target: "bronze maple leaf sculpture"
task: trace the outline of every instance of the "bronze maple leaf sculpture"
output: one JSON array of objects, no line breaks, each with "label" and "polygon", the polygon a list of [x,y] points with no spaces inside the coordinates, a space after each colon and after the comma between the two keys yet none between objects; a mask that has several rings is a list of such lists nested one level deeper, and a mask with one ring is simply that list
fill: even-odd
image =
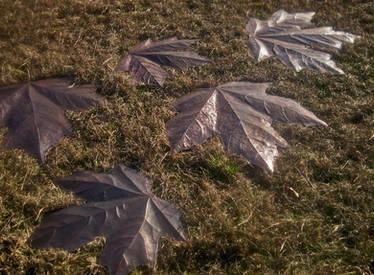
[{"label": "bronze maple leaf sculpture", "polygon": [[342,70],[336,66],[335,62],[331,59],[331,55],[322,51],[313,49],[313,47],[324,49],[341,49],[343,42],[353,43],[358,36],[348,33],[340,31],[335,31],[330,27],[306,28],[313,25],[311,22],[314,12],[296,13],[288,13],[283,10],[278,10],[267,20],[260,20],[255,18],[251,18],[246,27],[247,32],[249,36],[248,47],[253,56],[259,61],[263,60],[272,56],[276,57],[283,63],[297,72],[305,68],[309,68],[321,72],[328,72],[344,74]]},{"label": "bronze maple leaf sculpture", "polygon": [[320,125],[324,126],[328,125],[310,112],[291,99],[266,94],[265,90],[269,87],[270,83],[232,82],[214,88],[200,89],[181,98],[176,105],[176,110],[180,113],[175,117],[167,122],[166,126],[168,139],[172,150],[177,151],[188,149],[195,144],[203,144],[209,137],[218,136],[223,144],[225,150],[230,154],[238,154],[242,156],[249,162],[272,172],[274,168],[274,162],[278,155],[277,146],[284,147],[288,146],[287,142],[277,133],[271,125],[273,121],[284,123],[298,123],[306,126],[313,125]]},{"label": "bronze maple leaf sculpture", "polygon": [[103,101],[102,97],[95,93],[96,88],[92,85],[71,86],[72,82],[69,78],[55,78],[29,82],[22,84],[0,87],[0,127],[8,127],[8,131],[3,144],[3,149],[21,148],[30,154],[36,157],[40,162],[44,163],[46,154],[49,149],[60,141],[63,136],[72,134],[71,125],[64,115],[64,110],[84,110],[96,105]]},{"label": "bronze maple leaf sculpture", "polygon": [[177,51],[179,50],[187,50],[197,40],[179,40],[174,37],[169,39],[153,42],[149,39],[143,42],[130,51],[129,54],[121,59],[115,69],[115,71],[128,71],[132,79],[142,82],[146,84],[156,86],[161,88],[168,74],[160,65],[166,66],[181,70],[183,71],[192,66],[199,66],[210,61],[208,58],[200,56],[195,52],[189,51]]},{"label": "bronze maple leaf sculpture", "polygon": [[177,240],[185,240],[185,235],[178,210],[171,204],[154,196],[149,189],[149,182],[143,175],[136,171],[119,164],[111,174],[100,174],[87,171],[79,172],[69,176],[56,180],[56,184],[63,188],[71,191],[77,196],[89,202],[79,206],[72,206],[52,213],[45,217],[39,227],[35,230],[30,239],[32,246],[39,248],[60,248],[72,251],[93,240],[98,236],[106,236],[106,242],[103,252],[99,260],[100,264],[108,267],[111,274],[125,274],[138,265],[146,265],[154,262],[157,253],[158,243],[161,235],[167,235]]}]

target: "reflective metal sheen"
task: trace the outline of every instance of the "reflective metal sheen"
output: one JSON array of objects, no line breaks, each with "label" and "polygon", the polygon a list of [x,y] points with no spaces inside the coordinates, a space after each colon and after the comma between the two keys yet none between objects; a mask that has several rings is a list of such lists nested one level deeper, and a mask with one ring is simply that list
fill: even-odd
[{"label": "reflective metal sheen", "polygon": [[44,163],[46,154],[49,149],[60,141],[64,135],[72,135],[70,122],[66,119],[64,114],[65,110],[75,110],[80,111],[85,110],[104,101],[104,98],[95,93],[96,87],[92,85],[71,86],[73,80],[66,78],[55,78],[2,87],[0,87],[0,127],[8,127],[8,131],[3,144],[4,149],[20,148],[37,158],[42,163]]},{"label": "reflective metal sheen", "polygon": [[[263,60],[272,56],[277,57],[281,62],[297,72],[305,68],[309,68],[316,71],[323,72],[328,72],[340,74],[345,74],[342,70],[336,66],[335,62],[331,59],[331,55],[320,50],[325,49],[341,49],[343,42],[353,43],[358,36],[348,33],[340,31],[335,31],[330,27],[307,28],[312,26],[311,20],[315,13],[314,12],[296,13],[288,13],[283,10],[278,10],[267,20],[263,21],[255,18],[251,18],[246,26],[246,30],[249,36],[248,45],[250,53],[259,61]],[[316,51],[315,47],[321,49]]]},{"label": "reflective metal sheen", "polygon": [[31,237],[31,246],[39,248],[61,248],[71,251],[79,248],[99,236],[103,236],[107,239],[104,249],[99,259],[100,264],[108,267],[111,274],[126,274],[137,265],[145,265],[155,262],[160,235],[167,235],[177,240],[185,240],[185,233],[180,218],[180,213],[173,205],[156,197],[150,192],[148,180],[141,173],[119,164],[110,174],[100,174],[87,171],[79,172],[55,181],[56,184],[88,202],[82,205],[69,207],[49,214],[43,219],[41,224],[34,232]]},{"label": "reflective metal sheen", "polygon": [[115,71],[128,71],[133,80],[158,87],[162,87],[165,80],[168,74],[160,65],[171,67],[180,70],[185,70],[189,67],[194,66],[199,66],[210,61],[208,58],[200,56],[196,52],[188,51],[177,51],[179,50],[187,50],[197,40],[179,40],[174,37],[173,38],[162,40],[157,42],[153,42],[149,39],[141,43],[129,52],[129,54],[121,59],[115,69]]},{"label": "reflective metal sheen", "polygon": [[306,126],[313,125],[319,125],[326,126],[327,124],[318,118],[311,112],[307,110],[291,99],[266,94],[266,90],[271,83],[231,82],[214,88],[200,89],[181,98],[176,105],[176,110],[180,113],[175,117],[167,122],[166,126],[168,139],[172,150],[175,152],[188,149],[195,144],[201,144],[214,135],[219,137],[227,153],[241,155],[249,162],[271,172],[274,170],[274,163],[278,155],[278,146],[283,147],[288,146],[287,142],[279,135],[271,125],[273,121],[284,123],[298,123]]}]

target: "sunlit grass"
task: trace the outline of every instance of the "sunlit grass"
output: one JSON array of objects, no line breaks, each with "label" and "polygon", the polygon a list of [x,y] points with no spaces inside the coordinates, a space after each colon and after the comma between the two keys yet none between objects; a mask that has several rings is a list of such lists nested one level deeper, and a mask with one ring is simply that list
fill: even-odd
[{"label": "sunlit grass", "polygon": [[[58,146],[49,152],[45,166],[40,166],[37,161],[20,150],[0,152],[0,274],[104,274],[106,269],[95,262],[106,242],[101,238],[72,253],[59,250],[44,251],[30,248],[27,239],[46,213],[82,202],[55,186],[52,179],[81,170],[110,171],[118,162],[138,169],[150,178],[156,195],[174,204],[181,210],[189,239],[185,244],[163,239],[155,267],[139,267],[133,274],[368,274],[374,271],[374,115],[374,3],[367,1],[311,1],[307,0],[255,1],[212,1],[166,0],[162,1],[46,0],[2,0],[0,6],[0,85],[4,85],[55,76],[75,76],[78,83],[96,83],[99,93],[107,98],[109,103],[86,112],[68,112],[67,117],[72,121],[74,136],[64,138]],[[291,144],[290,148],[282,150],[273,175],[245,163],[243,159],[225,154],[217,137],[187,151],[171,154],[166,137],[165,123],[175,115],[172,106],[174,100],[198,87],[207,87],[240,80],[274,83],[268,93],[295,99],[330,125],[325,128],[275,125],[276,129]],[[249,17],[266,18],[281,7],[289,12],[316,11],[314,22],[319,26],[329,26],[363,36],[354,44],[345,46],[341,52],[332,52],[336,64],[345,71],[345,75],[320,74],[307,70],[295,74],[274,58],[258,63],[249,57],[246,44],[245,26]],[[148,38],[155,40],[173,36],[199,40],[194,47],[201,55],[209,57],[214,63],[182,72],[173,71],[161,90],[130,83],[128,74],[112,72],[118,60],[137,44]],[[0,131],[0,142],[7,132],[3,127]]]}]

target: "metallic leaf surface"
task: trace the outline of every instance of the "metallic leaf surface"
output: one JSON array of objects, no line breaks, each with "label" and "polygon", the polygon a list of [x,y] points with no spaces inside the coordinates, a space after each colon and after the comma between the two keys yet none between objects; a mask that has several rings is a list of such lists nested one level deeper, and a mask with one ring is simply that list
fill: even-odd
[{"label": "metallic leaf surface", "polygon": [[[314,12],[296,13],[288,13],[283,10],[277,10],[269,19],[265,21],[254,18],[250,19],[246,27],[246,30],[249,36],[248,46],[253,57],[260,61],[272,56],[276,57],[283,63],[297,72],[305,68],[309,68],[316,71],[323,72],[328,72],[340,74],[345,74],[342,70],[336,66],[335,62],[331,59],[331,55],[320,50],[325,49],[341,49],[343,42],[353,43],[358,36],[348,33],[340,31],[335,31],[330,27],[307,28],[312,26],[311,20],[315,13]],[[319,48],[319,51],[313,48]]]},{"label": "metallic leaf surface", "polygon": [[64,135],[71,135],[71,125],[64,115],[64,110],[85,110],[103,101],[102,97],[95,93],[96,88],[92,85],[71,86],[72,80],[65,78],[56,78],[3,87],[0,87],[0,127],[8,127],[8,131],[3,144],[3,149],[21,148],[30,154],[36,157],[40,162],[44,163],[46,154],[49,148],[58,143]]},{"label": "metallic leaf surface", "polygon": [[209,137],[218,136],[222,143],[226,152],[243,156],[248,162],[272,172],[274,168],[274,163],[278,155],[278,147],[288,147],[287,143],[275,130],[271,125],[273,121],[284,123],[298,123],[306,126],[315,125],[328,125],[310,112],[291,99],[266,94],[266,90],[270,83],[232,82],[214,88],[200,89],[181,98],[176,105],[176,110],[180,113],[166,124],[167,135],[171,148],[174,152],[187,149],[196,144],[203,144]]},{"label": "metallic leaf surface", "polygon": [[167,235],[177,240],[185,240],[185,235],[178,210],[173,205],[154,196],[149,189],[149,182],[143,175],[136,171],[119,164],[110,174],[100,174],[87,171],[80,172],[54,181],[62,188],[73,192],[76,196],[86,200],[87,204],[69,207],[52,213],[46,216],[39,227],[35,230],[31,237],[31,245],[38,248],[60,248],[72,251],[91,241],[98,236],[104,236],[107,240],[99,260],[100,264],[108,267],[111,274],[125,274],[138,265],[147,265],[155,261],[159,239],[163,235]]},{"label": "metallic leaf surface", "polygon": [[115,69],[115,71],[128,71],[133,80],[158,87],[162,87],[165,80],[168,74],[160,65],[171,67],[183,71],[192,66],[199,66],[205,63],[210,63],[209,59],[198,55],[197,53],[190,51],[186,51],[196,40],[179,40],[174,37],[157,42],[153,42],[149,39],[143,42],[130,51],[129,54],[121,59]]}]

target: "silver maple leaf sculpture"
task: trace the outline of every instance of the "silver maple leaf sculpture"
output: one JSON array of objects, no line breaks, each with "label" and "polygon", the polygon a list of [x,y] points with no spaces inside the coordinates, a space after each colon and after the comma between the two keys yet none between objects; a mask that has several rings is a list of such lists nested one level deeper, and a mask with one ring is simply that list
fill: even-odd
[{"label": "silver maple leaf sculpture", "polygon": [[359,36],[340,31],[335,31],[330,27],[307,28],[313,25],[311,21],[315,13],[314,12],[296,13],[288,13],[283,10],[278,10],[267,20],[261,20],[251,17],[246,27],[246,30],[249,36],[248,47],[254,58],[260,61],[273,56],[277,57],[280,61],[297,72],[305,68],[309,68],[316,71],[344,74],[342,70],[336,66],[335,62],[331,59],[331,55],[313,48],[326,49],[341,49],[343,42],[353,43]]},{"label": "silver maple leaf sculpture", "polygon": [[278,156],[278,147],[287,147],[288,143],[278,134],[272,126],[272,122],[289,123],[296,123],[308,126],[327,126],[327,124],[293,100],[286,98],[267,94],[266,90],[270,85],[270,83],[232,82],[216,87],[200,89],[179,99],[175,107],[179,114],[167,122],[166,126],[168,139],[173,152],[187,149],[196,144],[201,144],[214,135],[219,137],[227,153],[243,156],[247,161],[273,173],[275,160]]},{"label": "silver maple leaf sculpture", "polygon": [[200,56],[195,52],[186,50],[197,40],[184,39],[179,40],[175,37],[171,38],[154,42],[149,39],[144,41],[129,52],[129,54],[121,59],[115,69],[115,71],[128,71],[132,79],[138,82],[142,82],[146,84],[158,87],[162,87],[165,80],[169,73],[163,69],[161,65],[184,71],[189,67],[198,66],[211,62],[208,58]]}]

